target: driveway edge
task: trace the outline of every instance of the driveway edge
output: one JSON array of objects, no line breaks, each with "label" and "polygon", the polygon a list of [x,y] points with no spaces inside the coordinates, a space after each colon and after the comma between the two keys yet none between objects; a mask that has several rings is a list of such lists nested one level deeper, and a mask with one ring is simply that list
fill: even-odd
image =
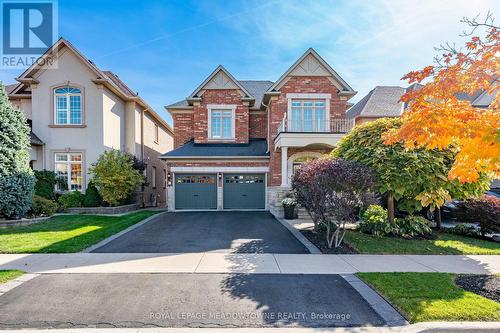
[{"label": "driveway edge", "polygon": [[96,244],[93,245],[81,251],[80,253],[89,253],[109,243],[114,240],[131,231],[163,215],[169,212],[165,211],[164,212],[151,216],[115,234],[109,237],[104,239]]},{"label": "driveway edge", "polygon": [[41,274],[26,273],[14,279],[8,281],[2,284],[0,284],[0,296],[19,286],[25,282],[26,282],[40,275]]},{"label": "driveway edge", "polygon": [[389,303],[375,291],[365,283],[353,274],[340,274],[367,302],[373,309],[386,323],[390,327],[408,325],[408,321]]},{"label": "driveway edge", "polygon": [[283,219],[275,217],[289,232],[307,248],[311,255],[312,254],[322,254],[322,252],[311,242],[298,230]]}]

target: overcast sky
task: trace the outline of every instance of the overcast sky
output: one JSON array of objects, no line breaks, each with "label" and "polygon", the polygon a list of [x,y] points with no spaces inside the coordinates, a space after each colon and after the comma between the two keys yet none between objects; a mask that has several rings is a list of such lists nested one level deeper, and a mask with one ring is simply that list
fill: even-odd
[{"label": "overcast sky", "polygon": [[[458,21],[464,16],[471,17],[490,10],[497,18],[500,14],[500,0],[462,0],[326,1],[289,1],[285,0],[255,1],[188,1],[184,0],[174,1],[79,1],[59,0],[59,35],[69,40],[84,54],[104,70],[112,70],[170,123],[170,117],[162,106],[175,102],[187,96],[221,63],[238,79],[276,80],[299,57],[310,47],[314,47],[318,52],[358,93],[351,101],[358,101],[376,85],[392,85],[407,86],[399,79],[408,71],[430,64],[435,53],[433,47],[447,41],[463,44],[463,38],[459,37],[465,26]],[[11,84],[20,71],[0,71],[0,80]]]}]

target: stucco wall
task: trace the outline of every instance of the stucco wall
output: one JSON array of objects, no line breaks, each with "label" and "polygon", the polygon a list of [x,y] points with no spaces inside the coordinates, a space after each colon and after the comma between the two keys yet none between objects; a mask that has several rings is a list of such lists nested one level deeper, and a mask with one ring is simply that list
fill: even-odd
[{"label": "stucco wall", "polygon": [[106,149],[110,149],[125,150],[126,146],[125,125],[125,102],[105,87],[102,91],[103,108],[102,111],[102,123],[106,125],[103,128],[103,143]]},{"label": "stucco wall", "polygon": [[[86,173],[91,165],[105,148],[103,137],[103,90],[91,81],[96,75],[70,51],[63,49],[59,54],[58,69],[41,71],[37,73],[34,78],[40,82],[36,85],[32,85],[32,96],[31,103],[35,106],[32,115],[33,131],[45,144],[45,164],[42,168],[54,170],[54,153],[58,151],[69,151],[82,152],[84,156],[84,173]],[[83,99],[84,127],[51,127],[53,123],[53,90],[56,86],[69,84],[79,87],[82,91]],[[89,177],[84,176],[86,182]]]}]

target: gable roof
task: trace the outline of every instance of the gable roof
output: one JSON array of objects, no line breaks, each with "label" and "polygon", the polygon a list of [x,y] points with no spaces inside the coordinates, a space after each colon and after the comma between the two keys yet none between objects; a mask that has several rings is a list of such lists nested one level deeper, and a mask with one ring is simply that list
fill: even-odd
[{"label": "gable roof", "polygon": [[[252,95],[247,91],[247,89],[240,84],[222,65],[219,65],[203,82],[199,85],[187,99],[188,101],[198,99],[200,98],[199,94],[203,89],[206,86],[221,73],[227,77],[234,85],[234,86],[229,85],[230,88],[236,87],[242,91],[245,95],[244,97],[248,99],[254,99]],[[220,82],[221,84],[225,84],[225,82]]]},{"label": "gable roof", "polygon": [[[169,132],[173,135],[173,130],[167,122],[162,118],[141,98],[135,93],[122,81],[118,77],[118,76],[110,71],[102,71],[90,60],[84,56],[81,52],[68,41],[61,37],[56,43],[46,50],[44,54],[38,59],[42,58],[45,59],[58,52],[64,47],[66,47],[73,52],[76,57],[82,61],[97,77],[92,81],[97,84],[103,84],[119,97],[126,101],[134,101],[143,107],[145,111],[149,113]],[[37,83],[33,76],[42,68],[38,63],[44,63],[36,60],[32,65],[23,72],[16,80],[20,82],[11,92],[9,97],[15,97],[15,93],[22,90],[22,87],[27,87],[31,83]]]},{"label": "gable roof", "polygon": [[404,109],[404,104],[400,100],[401,96],[406,92],[406,89],[398,86],[377,86],[354,105],[346,111],[347,117],[349,118],[364,117],[397,117],[401,115]]},{"label": "gable roof", "polygon": [[[259,109],[263,99],[264,94],[269,88],[273,83],[272,81],[264,80],[241,80],[237,82],[243,87],[254,97],[255,101],[254,106],[249,109]],[[187,99],[182,100],[178,101],[169,105],[165,106],[166,109],[187,109],[191,108],[191,107]]]},{"label": "gable roof", "polygon": [[285,79],[288,76],[297,68],[298,68],[303,61],[309,56],[312,56],[325,70],[326,68],[327,73],[331,75],[341,86],[340,93],[353,95],[357,93],[348,85],[346,81],[342,79],[338,73],[312,48],[310,48],[279,78],[268,90],[268,92],[272,92],[276,90],[279,86]]},{"label": "gable roof", "polygon": [[[407,108],[406,104],[400,101],[401,97],[407,92],[417,90],[423,87],[423,84],[415,83],[406,88],[404,88],[397,86],[377,86],[353,106],[346,111],[347,118],[366,117],[396,117],[401,115],[403,111]],[[482,90],[478,90],[472,95],[461,93],[456,94],[456,97],[460,100],[465,100],[470,102],[473,107],[483,108],[489,106],[493,99],[493,96]]]}]

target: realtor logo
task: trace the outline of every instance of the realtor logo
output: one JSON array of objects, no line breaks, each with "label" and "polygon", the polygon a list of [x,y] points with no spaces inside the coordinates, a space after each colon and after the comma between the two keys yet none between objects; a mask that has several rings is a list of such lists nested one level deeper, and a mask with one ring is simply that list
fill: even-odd
[{"label": "realtor logo", "polygon": [[1,22],[0,26],[1,32],[1,68],[18,68],[29,67],[36,61],[42,61],[44,66],[50,59],[37,60],[45,51],[55,43],[57,36],[57,0],[0,0],[0,16]]}]

